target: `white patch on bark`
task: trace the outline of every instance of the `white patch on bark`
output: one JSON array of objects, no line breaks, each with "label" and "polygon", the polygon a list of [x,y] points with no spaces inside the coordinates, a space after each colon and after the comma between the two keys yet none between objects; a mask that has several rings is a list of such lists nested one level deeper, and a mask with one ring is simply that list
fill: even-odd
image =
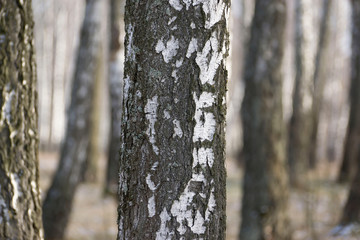
[{"label": "white patch on bark", "polygon": [[169,25],[175,21],[177,17],[173,17],[168,21],[168,25]]},{"label": "white patch on bark", "polygon": [[149,140],[155,153],[158,154],[159,154],[159,150],[157,146],[155,144],[156,140],[155,139],[155,124],[157,120],[158,97],[159,96],[155,96],[151,99],[149,99],[146,105],[144,110],[145,110],[146,117],[149,123],[148,124],[148,128],[146,132],[149,138]]},{"label": "white patch on bark", "polygon": [[196,27],[196,25],[192,22],[191,21],[190,27],[193,29],[197,28]]},{"label": "white patch on bark", "polygon": [[202,8],[207,17],[205,24],[205,28],[209,29],[218,22],[220,21],[223,15],[225,7],[225,5],[224,1],[212,0],[206,0],[208,1],[203,1]]},{"label": "white patch on bark", "polygon": [[183,2],[186,6],[186,10],[188,10],[191,5],[192,0],[182,0]]},{"label": "white patch on bark", "polygon": [[197,40],[196,38],[192,38],[189,44],[188,49],[186,55],[187,58],[190,58],[193,52],[194,53],[197,49],[198,45]]},{"label": "white patch on bark", "polygon": [[177,70],[173,70],[171,76],[175,79],[175,83],[177,83],[178,79],[177,72]]},{"label": "white patch on bark", "polygon": [[[123,81],[124,83],[124,93],[123,91],[124,102],[126,102],[128,98],[129,91],[130,85],[130,80],[129,76],[126,76]],[[125,119],[125,123],[127,120],[127,109],[125,106],[124,111],[126,112],[124,113]]]},{"label": "white patch on bark", "polygon": [[167,119],[171,118],[170,117],[170,113],[166,110],[164,110],[163,115],[164,113],[164,118]]},{"label": "white patch on bark", "polygon": [[[9,123],[10,123],[11,117],[11,106],[13,99],[15,95],[15,91],[13,90],[12,90],[9,92],[7,92],[6,89],[3,93],[4,97],[4,103],[2,109],[2,113],[1,120],[0,124],[3,125],[5,120]],[[4,88],[8,88],[8,86],[7,86]]]},{"label": "white patch on bark", "polygon": [[[214,32],[210,39],[206,42],[204,47],[201,52],[197,52],[196,62],[200,69],[200,79],[202,84],[206,84],[207,83],[213,85],[214,83],[214,78],[217,70],[223,58],[223,54],[219,51],[218,41],[215,35],[216,33]],[[210,56],[210,61],[209,58],[209,54]]]},{"label": "white patch on bark", "polygon": [[165,44],[161,41],[163,40],[159,40],[155,48],[156,52],[158,53],[162,52],[163,57],[165,62],[167,63],[177,54],[177,50],[179,47],[179,41],[173,37],[172,35],[168,41],[167,42],[165,47]]},{"label": "white patch on bark", "polygon": [[31,185],[32,191],[36,196],[37,193],[37,186],[35,181],[31,181]]},{"label": "white patch on bark", "polygon": [[183,62],[183,58],[182,58],[178,60],[177,60],[175,64],[176,67],[179,68],[181,66]]},{"label": "white patch on bark", "polygon": [[156,233],[156,240],[172,239],[170,238],[173,236],[173,232],[170,232],[167,226],[166,227],[167,222],[171,220],[171,218],[166,209],[167,208],[164,208],[160,215],[160,221],[161,219],[160,228]]},{"label": "white patch on bark", "polygon": [[174,128],[174,132],[173,137],[177,136],[181,138],[183,136],[183,132],[180,125],[180,121],[179,121],[175,119],[174,121],[173,119]]},{"label": "white patch on bark", "polygon": [[193,226],[191,228],[192,231],[197,234],[204,234],[206,229],[205,225],[204,227],[205,220],[203,216],[201,214],[199,210],[198,209],[194,219]]},{"label": "white patch on bark", "polygon": [[[180,195],[179,200],[175,200],[171,208],[171,213],[176,219],[179,224],[177,231],[182,235],[186,233],[187,227],[190,227],[191,231],[197,234],[204,234],[206,229],[204,225],[209,219],[203,217],[199,211],[197,211],[194,217],[193,210],[193,199],[196,193],[191,190],[191,184],[196,183],[201,183],[205,185],[207,184],[205,177],[202,172],[196,174],[193,169],[192,178],[188,183],[183,193]],[[199,194],[200,196],[204,196],[203,194]],[[211,209],[206,209],[211,212]]]},{"label": "white patch on bark", "polygon": [[169,0],[169,4],[175,9],[178,11],[180,11],[183,7],[181,3],[180,4],[180,0]]},{"label": "white patch on bark", "polygon": [[152,165],[151,170],[155,171],[159,164],[159,162],[156,162]]},{"label": "white patch on bark", "polygon": [[133,61],[135,60],[135,55],[133,43],[133,39],[134,27],[130,24],[127,25],[126,33],[128,37],[128,42],[126,48],[127,52],[126,57],[127,55],[128,60]]},{"label": "white patch on bark", "polygon": [[151,176],[149,173],[146,178],[146,182],[148,186],[151,191],[155,191],[156,190],[158,186],[154,185],[156,184],[151,180]]},{"label": "white patch on bark", "polygon": [[19,178],[16,175],[12,173],[10,173],[10,179],[13,190],[12,205],[13,209],[16,210],[17,210],[17,204],[19,196],[20,190]]},{"label": "white patch on bark", "polygon": [[155,199],[154,194],[153,196],[149,198],[148,203],[148,207],[149,217],[153,217],[154,216],[156,212]]},{"label": "white patch on bark", "polygon": [[212,167],[214,162],[214,154],[212,149],[210,148],[205,148],[201,147],[200,149],[193,149],[193,166],[191,167],[195,168],[198,164],[203,168],[207,167],[207,165],[210,167]]},{"label": "white patch on bark", "polygon": [[202,141],[207,140],[212,141],[214,133],[215,133],[216,123],[214,115],[212,112],[206,112],[205,113],[204,108],[210,107],[214,104],[215,100],[215,96],[211,93],[207,92],[203,92],[200,96],[201,97],[197,98],[195,92],[194,94],[195,108],[196,106],[195,112],[194,119],[195,117],[196,124],[194,128],[193,142]]},{"label": "white patch on bark", "polygon": [[214,198],[214,193],[215,189],[213,188],[212,187],[209,199],[207,206],[208,208],[206,210],[205,215],[205,219],[209,219],[209,217],[212,212],[214,212],[216,205],[215,196]]}]

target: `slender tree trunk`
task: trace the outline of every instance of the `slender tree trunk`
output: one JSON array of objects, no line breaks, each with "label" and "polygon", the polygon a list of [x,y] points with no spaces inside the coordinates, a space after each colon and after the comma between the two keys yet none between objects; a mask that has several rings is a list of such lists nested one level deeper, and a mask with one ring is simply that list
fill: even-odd
[{"label": "slender tree trunk", "polygon": [[38,161],[38,122],[36,79],[36,71],[33,28],[34,24],[31,5],[31,1],[22,1],[2,0],[0,4],[0,88],[1,95],[0,100],[0,195],[0,239],[43,239],[41,212],[40,193],[38,182],[39,178]]},{"label": "slender tree trunk", "polygon": [[316,57],[315,67],[313,79],[314,88],[312,108],[312,122],[311,126],[312,128],[310,137],[309,164],[311,168],[315,168],[317,161],[317,141],[319,121],[324,89],[326,82],[326,76],[325,74],[327,65],[327,51],[329,43],[330,35],[330,14],[333,0],[323,0],[323,15],[321,20],[320,33],[317,52]]},{"label": "slender tree trunk", "polygon": [[68,111],[68,118],[66,136],[62,148],[59,165],[51,186],[48,192],[44,203],[43,210],[44,227],[46,239],[63,239],[66,226],[71,212],[74,195],[80,180],[81,170],[84,166],[86,155],[89,145],[90,114],[92,106],[92,99],[94,83],[94,76],[96,76],[97,66],[100,47],[101,46],[100,39],[101,39],[100,28],[101,17],[98,13],[100,12],[101,0],[87,0],[85,17],[82,27],[76,67],[72,90],[70,107]]},{"label": "slender tree trunk", "polygon": [[244,146],[243,151],[245,162],[244,191],[242,207],[242,219],[240,239],[253,240],[273,239],[282,240],[291,238],[290,230],[287,213],[288,189],[288,182],[285,157],[285,128],[283,120],[282,101],[282,87],[283,81],[282,66],[285,44],[286,0],[256,0],[255,13],[252,24],[250,43],[247,55],[245,69],[245,94],[242,107],[242,115],[244,130]]},{"label": "slender tree trunk", "polygon": [[313,24],[310,12],[312,2],[309,0],[300,0],[295,2],[296,10],[295,33],[296,37],[295,41],[296,45],[295,51],[296,73],[293,97],[293,113],[290,120],[288,150],[288,158],[290,169],[290,183],[296,186],[300,186],[304,184],[304,175],[307,169],[308,169],[309,157],[311,126],[311,119],[313,96],[313,79],[314,69],[313,64],[315,59],[315,55],[312,46],[314,40],[313,37],[314,33],[312,27]]},{"label": "slender tree trunk", "polygon": [[182,1],[172,0],[168,3],[149,0],[137,1],[127,0],[125,14],[126,37],[125,42],[124,107],[122,135],[123,143],[120,161],[119,212],[118,222],[119,226],[118,239],[225,239],[226,218],[225,213],[226,198],[225,187],[225,138],[226,90],[227,72],[225,68],[225,58],[228,53],[227,17],[230,2],[226,0],[193,1]]},{"label": "slender tree trunk", "polygon": [[108,77],[109,94],[110,98],[111,116],[110,141],[108,152],[108,163],[106,177],[106,181],[105,192],[115,195],[117,194],[119,177],[118,175],[119,169],[121,138],[121,122],[123,94],[123,83],[122,76],[123,72],[120,60],[120,51],[121,47],[120,36],[120,23],[122,19],[122,0],[110,0],[110,35],[109,54]]},{"label": "slender tree trunk", "polygon": [[358,163],[356,160],[357,155],[359,151],[360,137],[360,68],[360,0],[353,0],[352,3],[352,21],[352,65],[351,74],[350,99],[350,113],[346,136],[342,163],[338,179],[340,183],[341,182],[350,181],[354,176],[356,167]]},{"label": "slender tree trunk", "polygon": [[359,151],[356,158],[358,165],[357,170],[351,185],[348,198],[344,208],[342,218],[340,222],[341,225],[344,226],[354,223],[356,223],[360,222],[360,204],[359,206],[360,198],[360,151]]}]

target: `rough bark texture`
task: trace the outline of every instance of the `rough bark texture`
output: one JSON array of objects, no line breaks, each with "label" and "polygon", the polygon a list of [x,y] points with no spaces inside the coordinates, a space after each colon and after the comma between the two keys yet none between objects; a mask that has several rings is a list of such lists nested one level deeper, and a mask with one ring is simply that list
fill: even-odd
[{"label": "rough bark texture", "polygon": [[312,46],[314,41],[313,37],[314,31],[312,28],[313,25],[310,12],[312,6],[311,0],[300,0],[295,3],[296,10],[295,33],[295,40],[296,44],[295,53],[296,75],[295,79],[293,97],[293,113],[290,120],[288,150],[288,158],[290,169],[290,181],[292,185],[298,186],[304,184],[305,172],[308,168],[311,130],[311,119],[313,96],[313,80],[314,68],[315,52]]},{"label": "rough bark texture", "polygon": [[245,69],[245,94],[242,109],[242,113],[244,136],[244,146],[243,151],[245,162],[244,191],[242,207],[242,219],[240,239],[252,240],[275,239],[290,239],[290,228],[287,215],[288,185],[285,157],[285,141],[282,105],[282,86],[283,82],[282,63],[285,44],[284,37],[286,14],[286,0],[256,0],[255,13],[252,24],[250,44],[247,55]]},{"label": "rough bark texture", "polygon": [[358,163],[356,159],[359,150],[360,136],[360,93],[359,95],[360,87],[360,24],[360,0],[353,0],[352,3],[352,21],[353,19],[352,28],[352,65],[351,74],[350,99],[350,113],[345,142],[342,164],[340,169],[339,178],[340,182],[350,181],[355,173],[356,166]]},{"label": "rough bark texture", "polygon": [[121,122],[123,90],[123,84],[122,77],[123,71],[120,60],[120,51],[121,47],[120,36],[120,24],[122,16],[122,0],[110,0],[110,40],[108,74],[108,81],[110,101],[111,113],[110,141],[108,153],[108,162],[106,178],[106,185],[105,189],[107,193],[113,194],[117,194],[119,177],[118,173],[119,171],[119,167],[121,140]]},{"label": "rough bark texture", "polygon": [[31,1],[22,1],[2,0],[0,4],[0,104],[1,108],[0,117],[0,239],[43,239],[43,235],[41,215],[40,193],[38,183],[39,176],[38,163],[38,117],[36,83],[36,70],[33,35],[33,19]]},{"label": "rough bark texture", "polygon": [[225,59],[228,50],[227,17],[230,2],[226,0],[191,1],[187,0],[153,1],[149,0],[139,1],[127,0],[125,14],[126,37],[125,42],[124,107],[122,136],[123,142],[120,160],[119,212],[118,223],[119,228],[118,239],[225,239],[225,207],[226,203],[224,162],[225,158],[225,135],[224,131],[226,110],[225,93],[227,74],[225,67]]},{"label": "rough bark texture", "polygon": [[73,198],[81,176],[81,169],[83,168],[89,143],[90,111],[92,106],[92,98],[94,82],[94,76],[96,76],[97,66],[97,58],[100,47],[100,41],[101,37],[100,33],[100,17],[99,13],[101,4],[101,0],[88,0],[86,3],[86,11],[81,33],[80,41],[80,45],[72,88],[71,101],[68,111],[68,118],[66,136],[62,147],[59,165],[51,186],[47,194],[43,207],[43,212],[44,226],[46,239],[63,239],[65,230],[71,211]]}]

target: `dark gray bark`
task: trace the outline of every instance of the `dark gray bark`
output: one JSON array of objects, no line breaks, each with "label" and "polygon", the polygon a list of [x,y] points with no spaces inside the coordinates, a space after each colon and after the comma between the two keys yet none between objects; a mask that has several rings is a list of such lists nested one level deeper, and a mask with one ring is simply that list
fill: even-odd
[{"label": "dark gray bark", "polygon": [[255,14],[252,22],[250,44],[247,55],[245,69],[245,94],[242,107],[242,114],[244,134],[244,144],[243,153],[245,161],[244,192],[242,206],[242,221],[240,235],[240,239],[252,240],[275,239],[283,240],[291,238],[290,228],[287,214],[288,188],[288,182],[285,157],[285,129],[283,120],[282,101],[282,87],[283,81],[282,66],[285,44],[286,0],[256,0]]},{"label": "dark gray bark", "polygon": [[92,99],[94,83],[94,79],[97,71],[101,35],[99,34],[101,27],[100,28],[101,17],[99,14],[101,4],[101,0],[88,0],[86,3],[86,10],[80,38],[80,47],[79,47],[75,73],[73,81],[70,106],[68,110],[68,119],[65,139],[63,143],[61,153],[59,165],[50,188],[47,194],[43,207],[43,216],[45,233],[46,239],[63,239],[67,223],[71,212],[74,195],[80,180],[81,170],[84,166],[84,164],[89,145],[89,140],[90,114],[92,106]]},{"label": "dark gray bark", "polygon": [[290,120],[288,148],[288,158],[290,169],[290,183],[294,186],[299,186],[304,185],[304,174],[308,168],[309,160],[311,127],[312,122],[311,119],[313,99],[313,81],[315,53],[314,49],[312,48],[313,42],[313,31],[310,11],[311,5],[311,1],[307,0],[300,0],[295,3],[296,12],[295,13],[295,41],[296,45],[295,50],[295,56],[296,74],[293,93],[293,112]]},{"label": "dark gray bark", "polygon": [[121,145],[121,116],[122,112],[123,84],[122,78],[123,72],[120,60],[120,51],[121,47],[120,36],[120,23],[122,19],[122,0],[110,0],[110,37],[109,54],[108,77],[109,94],[110,98],[111,116],[110,139],[108,154],[108,163],[106,177],[106,184],[105,189],[106,193],[117,195],[119,177],[118,173],[119,171],[120,149]]},{"label": "dark gray bark", "polygon": [[359,46],[360,38],[360,0],[353,0],[352,3],[352,21],[352,63],[351,72],[350,101],[350,112],[348,125],[344,148],[342,164],[340,169],[339,178],[338,177],[339,182],[351,181],[355,174],[355,170],[358,163],[356,159],[359,150],[360,136],[360,93],[359,95],[360,87],[360,44]]},{"label": "dark gray bark", "polygon": [[317,151],[318,143],[317,145],[318,133],[319,121],[322,105],[324,88],[326,83],[327,59],[328,55],[326,54],[328,48],[330,37],[330,20],[332,5],[333,0],[323,0],[323,13],[321,21],[320,32],[317,52],[316,54],[314,75],[313,80],[314,88],[312,110],[312,122],[311,126],[312,128],[310,137],[309,152],[309,168],[315,168],[317,161]]},{"label": "dark gray bark", "polygon": [[120,175],[118,219],[119,230],[118,239],[225,239],[226,218],[225,213],[226,198],[225,187],[225,135],[224,131],[226,108],[225,94],[227,75],[225,60],[228,51],[227,16],[230,2],[226,0],[192,1],[171,0],[167,3],[148,0],[136,2],[130,0],[126,2],[125,15],[126,36],[125,41],[124,107],[122,135],[123,142],[120,160]]},{"label": "dark gray bark", "polygon": [[0,88],[1,95],[0,100],[0,186],[0,239],[43,239],[41,213],[40,192],[38,182],[39,178],[38,161],[38,117],[36,83],[36,70],[33,34],[33,19],[31,1],[22,1],[2,0],[0,4]]}]

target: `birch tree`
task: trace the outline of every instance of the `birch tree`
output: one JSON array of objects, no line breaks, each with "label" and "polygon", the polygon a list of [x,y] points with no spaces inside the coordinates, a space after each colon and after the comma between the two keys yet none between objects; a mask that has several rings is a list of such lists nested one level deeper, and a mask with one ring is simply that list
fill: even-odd
[{"label": "birch tree", "polygon": [[188,0],[153,1],[149,0],[139,1],[127,0],[125,10],[125,27],[126,31],[125,46],[124,91],[124,106],[122,136],[123,142],[120,161],[120,174],[118,221],[118,239],[225,239],[225,206],[226,202],[225,185],[225,138],[224,133],[226,108],[225,95],[227,72],[225,68],[225,60],[228,50],[227,16],[230,2],[226,0],[210,0],[206,1]]},{"label": "birch tree", "polygon": [[0,100],[0,205],[0,239],[43,239],[41,213],[40,194],[38,182],[39,178],[38,161],[38,116],[36,82],[36,66],[35,62],[33,29],[34,25],[31,5],[31,1],[22,1],[2,0],[0,4],[0,88],[1,95]]},{"label": "birch tree", "polygon": [[92,97],[94,84],[98,63],[98,58],[100,50],[101,30],[100,24],[101,20],[101,0],[88,0],[86,3],[86,10],[80,38],[80,46],[78,52],[76,67],[73,81],[70,106],[68,110],[68,119],[65,139],[62,147],[59,165],[51,185],[44,202],[43,209],[44,228],[46,239],[63,239],[72,208],[72,204],[75,192],[81,178],[81,174],[84,164],[89,145],[89,140],[90,114],[92,106]]},{"label": "birch tree", "polygon": [[242,114],[244,137],[243,153],[245,162],[245,170],[242,209],[242,221],[240,233],[240,239],[252,240],[273,239],[290,239],[290,228],[287,214],[288,188],[288,181],[285,160],[285,136],[282,107],[282,86],[283,82],[282,63],[285,45],[286,0],[256,0],[255,13],[252,23],[251,34],[244,73],[245,85],[245,93],[242,108]]}]

